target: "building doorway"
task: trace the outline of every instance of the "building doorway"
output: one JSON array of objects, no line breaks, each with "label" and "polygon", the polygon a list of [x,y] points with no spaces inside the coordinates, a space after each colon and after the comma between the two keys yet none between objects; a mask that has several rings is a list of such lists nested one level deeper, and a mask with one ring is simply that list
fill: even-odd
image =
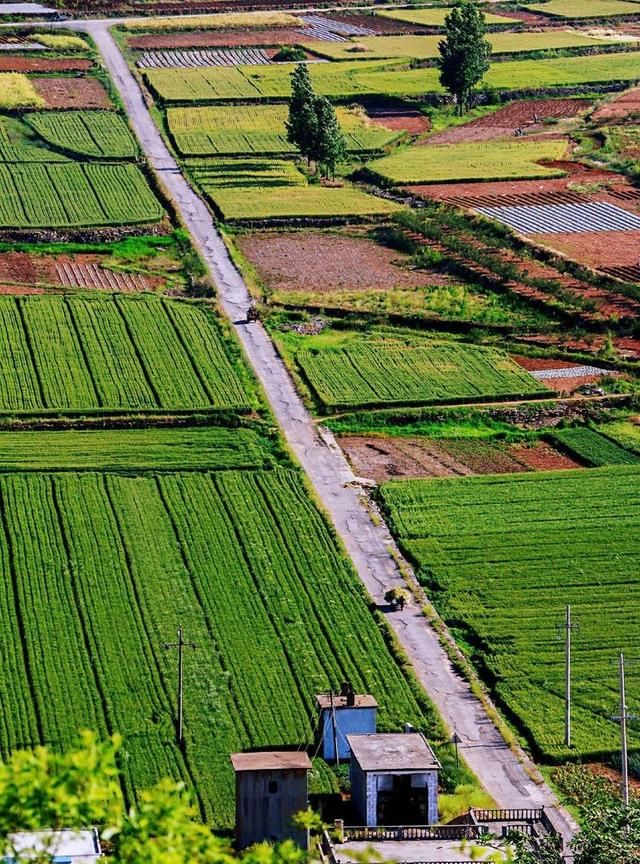
[{"label": "building doorway", "polygon": [[378,789],[377,808],[377,824],[382,826],[409,825],[428,825],[427,800],[427,790],[425,786],[412,786],[412,774],[387,776],[386,788]]}]

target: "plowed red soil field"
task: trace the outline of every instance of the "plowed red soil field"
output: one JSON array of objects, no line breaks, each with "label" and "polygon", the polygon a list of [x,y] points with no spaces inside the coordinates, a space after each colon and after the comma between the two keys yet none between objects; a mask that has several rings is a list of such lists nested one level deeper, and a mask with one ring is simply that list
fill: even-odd
[{"label": "plowed red soil field", "polygon": [[634,267],[640,265],[640,231],[607,231],[605,232],[562,233],[539,235],[532,235],[530,239],[562,253],[575,260],[594,268]]},{"label": "plowed red soil field", "polygon": [[553,358],[543,358],[531,357],[520,355],[512,355],[512,359],[522,367],[528,371],[540,371],[550,369],[570,368],[580,364],[575,361],[570,361]]},{"label": "plowed red soil field", "polygon": [[231,47],[292,45],[308,42],[318,41],[295,30],[282,28],[255,30],[231,30],[224,32],[216,31],[191,31],[130,37],[126,40],[131,48],[143,50],[162,50],[167,49]]},{"label": "plowed red soil field", "polygon": [[67,109],[71,108],[96,109],[111,108],[112,104],[107,92],[101,83],[96,79],[91,77],[79,78],[69,78],[65,77],[55,78],[44,77],[31,79],[37,92],[45,99],[47,108]]},{"label": "plowed red soil field", "polygon": [[512,136],[516,128],[522,128],[527,134],[532,133],[545,132],[545,127],[542,121],[547,118],[567,118],[576,116],[588,109],[592,103],[588,100],[570,99],[521,100],[510,103],[492,113],[457,127],[453,127],[426,139],[423,143],[430,144],[458,143],[468,141],[479,141]]},{"label": "plowed red soil field", "polygon": [[429,118],[417,111],[400,112],[370,109],[367,112],[371,120],[388,129],[399,131],[405,131],[412,135],[421,135],[430,130],[431,124]]},{"label": "plowed red soil field", "polygon": [[240,237],[238,242],[244,255],[256,268],[263,282],[275,292],[306,291],[324,294],[344,290],[363,290],[406,287],[416,287],[437,284],[437,276],[421,270],[408,270],[409,257],[397,251],[378,244],[366,237],[349,237],[338,234],[315,232],[300,232],[287,234],[251,234]]},{"label": "plowed red soil field", "polygon": [[631,115],[640,116],[640,88],[636,88],[627,91],[616,97],[611,101],[599,107],[592,115],[592,119],[600,123],[607,123],[613,121],[620,121],[625,119]]},{"label": "plowed red soil field", "polygon": [[164,287],[164,280],[160,277],[145,276],[143,280],[138,277],[134,282],[125,274],[116,274],[99,266],[104,262],[104,256],[86,254],[49,256],[32,255],[21,252],[0,253],[0,293],[41,293],[49,289],[55,290],[70,285],[91,290],[129,291],[134,290],[156,290]]},{"label": "plowed red soil field", "polygon": [[93,61],[86,59],[62,58],[45,58],[17,56],[8,56],[0,54],[0,72],[39,72],[44,73],[55,72],[88,71],[93,67]]},{"label": "plowed red soil field", "polygon": [[539,441],[532,445],[524,444],[511,445],[511,450],[515,458],[527,465],[530,469],[538,471],[572,469],[585,467],[583,465],[560,452],[544,441]]}]

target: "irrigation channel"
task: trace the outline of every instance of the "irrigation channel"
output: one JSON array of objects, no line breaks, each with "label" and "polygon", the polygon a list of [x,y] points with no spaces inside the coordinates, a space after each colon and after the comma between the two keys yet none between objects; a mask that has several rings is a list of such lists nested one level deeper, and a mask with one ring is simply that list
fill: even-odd
[{"label": "irrigation channel", "polygon": [[[320,435],[262,324],[245,322],[251,300],[248,288],[232,262],[209,209],[189,185],[166,146],[145,103],[141,89],[109,30],[116,20],[78,20],[57,25],[87,32],[93,39],[116,86],[148,162],[209,267],[216,284],[221,308],[232,322],[288,442],[306,472],[344,544],[367,591],[384,612],[383,595],[389,587],[406,585],[390,549],[394,543],[384,522],[374,524],[362,499],[362,492],[338,446]],[[545,808],[568,843],[578,828],[523,751],[511,750],[466,681],[456,673],[435,632],[419,606],[411,604],[401,612],[387,612],[387,620],[414,667],[415,673],[451,732],[455,729],[461,740],[460,753],[500,808]]]}]

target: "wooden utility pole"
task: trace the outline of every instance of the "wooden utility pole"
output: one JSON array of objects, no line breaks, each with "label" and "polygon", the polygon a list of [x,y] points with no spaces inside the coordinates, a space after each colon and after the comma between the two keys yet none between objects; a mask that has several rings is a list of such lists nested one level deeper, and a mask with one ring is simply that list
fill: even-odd
[{"label": "wooden utility pole", "polygon": [[625,665],[624,654],[620,653],[618,662],[619,668],[620,708],[620,715],[612,718],[620,722],[621,734],[621,761],[622,783],[622,795],[624,807],[628,807],[629,802],[628,752],[627,747],[627,722],[630,717],[627,711],[626,698]]},{"label": "wooden utility pole", "polygon": [[166,650],[178,648],[178,684],[177,688],[178,698],[178,717],[176,733],[176,742],[180,748],[183,742],[183,653],[185,647],[196,649],[197,645],[192,642],[188,642],[184,640],[182,626],[177,629],[178,641],[174,643],[163,643],[163,648]]},{"label": "wooden utility pole", "polygon": [[564,631],[561,637],[565,642],[565,733],[564,742],[566,747],[571,747],[571,703],[572,699],[571,676],[572,675],[571,664],[572,657],[571,654],[572,647],[571,642],[572,630],[577,629],[578,624],[572,623],[571,610],[571,605],[566,605],[565,619],[564,623],[558,625],[559,632]]}]

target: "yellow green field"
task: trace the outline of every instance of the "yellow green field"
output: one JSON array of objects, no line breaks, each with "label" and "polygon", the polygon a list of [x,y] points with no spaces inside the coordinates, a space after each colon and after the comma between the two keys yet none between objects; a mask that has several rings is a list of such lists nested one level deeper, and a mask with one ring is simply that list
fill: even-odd
[{"label": "yellow green field", "polygon": [[[439,27],[443,25],[445,17],[450,13],[452,7],[441,7],[437,8],[413,9],[385,10],[377,12],[379,16],[425,26],[430,26]],[[502,15],[498,15],[486,12],[485,17],[486,23],[490,25],[497,24],[507,24],[516,23],[518,20]]]},{"label": "yellow green field", "polygon": [[549,0],[549,2],[533,4],[527,7],[530,11],[537,11],[554,17],[573,18],[612,17],[623,15],[640,15],[640,8],[638,2],[627,2],[627,0]]},{"label": "yellow green field", "polygon": [[540,161],[561,159],[566,151],[566,142],[562,140],[502,141],[474,142],[451,145],[409,147],[398,151],[389,156],[371,163],[368,167],[390,183],[422,183],[471,180],[487,180],[562,176],[562,171],[539,164]]}]

